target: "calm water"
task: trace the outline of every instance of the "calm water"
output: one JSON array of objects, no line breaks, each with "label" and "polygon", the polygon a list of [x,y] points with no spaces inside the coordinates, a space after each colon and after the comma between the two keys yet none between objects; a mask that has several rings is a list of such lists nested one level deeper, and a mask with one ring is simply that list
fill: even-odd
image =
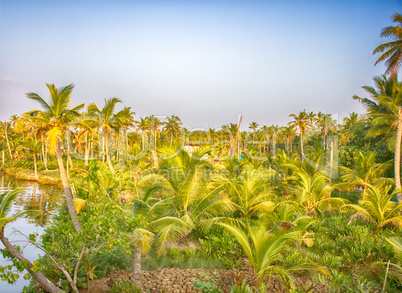
[{"label": "calm water", "polygon": [[[34,213],[27,214],[25,218],[21,218],[7,225],[5,229],[5,234],[13,245],[18,245],[23,248],[23,255],[31,261],[37,260],[38,256],[44,254],[38,249],[30,244],[26,246],[26,242],[21,242],[24,238],[20,233],[27,235],[34,233],[43,234],[45,227],[51,223],[52,217],[56,214],[63,201],[63,196],[60,187],[41,185],[37,183],[12,179],[5,175],[0,174],[0,193],[17,188],[23,188],[25,192],[16,198],[11,210],[10,215],[14,215],[18,212],[26,210],[41,210],[42,214],[39,215]],[[4,281],[0,281],[0,292],[5,292],[10,293],[21,292],[24,286],[28,285],[31,280],[25,280],[21,277],[15,284],[11,285]],[[0,265],[10,264],[9,262],[3,259],[0,254]],[[3,244],[0,241],[0,248],[4,248]]]}]

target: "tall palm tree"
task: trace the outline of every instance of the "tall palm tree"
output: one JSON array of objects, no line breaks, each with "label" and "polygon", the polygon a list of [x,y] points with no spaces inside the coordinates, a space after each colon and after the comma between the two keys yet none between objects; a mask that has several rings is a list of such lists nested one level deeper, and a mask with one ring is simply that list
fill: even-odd
[{"label": "tall palm tree", "polygon": [[172,147],[174,137],[176,140],[177,138],[179,133],[180,133],[182,125],[182,123],[179,117],[175,115],[170,115],[172,116],[167,117],[167,121],[164,126],[163,131],[171,137],[170,143],[170,147]]},{"label": "tall palm tree", "polygon": [[375,64],[376,65],[380,62],[385,61],[387,68],[385,74],[389,74],[396,78],[399,68],[402,62],[402,16],[397,12],[393,17],[393,22],[398,24],[395,26],[389,26],[383,29],[380,35],[382,37],[388,37],[394,40],[393,41],[382,44],[377,47],[373,52],[373,54],[382,53],[382,54],[378,59]]},{"label": "tall palm tree", "polygon": [[9,151],[10,159],[13,160],[13,156],[11,150],[8,134],[8,122],[4,121],[3,125],[4,127],[4,132],[7,145]]},{"label": "tall palm tree", "polygon": [[293,139],[296,135],[296,133],[293,126],[286,126],[288,127],[283,127],[282,132],[282,134],[286,140],[287,152],[287,153],[289,156],[291,151],[292,153],[292,143]]},{"label": "tall palm tree", "polygon": [[354,112],[353,112],[349,114],[349,117],[344,117],[343,120],[342,129],[340,132],[341,137],[343,142],[345,143],[349,141],[351,135],[355,129],[356,125],[357,127],[358,119],[358,114]]},{"label": "tall palm tree", "polygon": [[128,144],[128,130],[136,124],[136,122],[134,119],[135,112],[131,111],[131,107],[124,107],[123,110],[122,110],[116,114],[116,116],[119,121],[120,126],[124,127],[125,133],[125,137],[124,135],[126,147]]},{"label": "tall palm tree", "polygon": [[[394,166],[395,186],[398,190],[401,186],[400,170],[401,160],[402,123],[402,83],[393,78],[387,78],[384,74],[383,76],[374,78],[375,87],[364,86],[363,88],[372,96],[372,99],[355,96],[352,98],[359,100],[367,110],[368,116],[372,118],[371,122],[373,127],[368,131],[367,136],[376,136],[381,135],[388,139],[389,142],[394,140],[395,149],[394,160]],[[398,201],[402,203],[402,194],[398,193]]]},{"label": "tall palm tree", "polygon": [[301,151],[302,161],[305,156],[304,153],[303,140],[303,136],[311,124],[308,115],[305,110],[302,110],[298,115],[294,114],[290,114],[289,117],[291,117],[295,120],[290,122],[287,124],[293,127],[293,128],[297,128],[299,131],[300,139]]},{"label": "tall palm tree", "polygon": [[252,135],[253,145],[254,143],[254,138],[255,132],[257,129],[259,125],[257,122],[252,122],[250,123],[249,124],[249,128],[252,132],[253,133]]},{"label": "tall palm tree", "polygon": [[4,230],[7,224],[14,221],[29,212],[36,212],[33,210],[29,210],[20,212],[12,216],[8,215],[12,208],[12,204],[15,199],[22,191],[17,189],[18,190],[9,191],[0,195],[0,239],[3,244],[6,248],[9,253],[14,257],[27,265],[25,269],[29,272],[36,281],[48,292],[64,292],[52,283],[39,271],[35,270],[33,264],[27,259],[22,255],[22,253],[13,246],[5,235]]},{"label": "tall palm tree", "polygon": [[36,158],[38,154],[39,154],[41,150],[42,144],[41,142],[32,137],[30,137],[24,141],[24,146],[27,150],[33,154],[34,166],[34,170],[35,178],[38,178],[37,167],[37,160]]},{"label": "tall palm tree", "polygon": [[116,118],[115,109],[117,103],[121,103],[122,101],[115,97],[109,99],[105,99],[105,106],[101,110],[97,107],[95,103],[91,103],[88,107],[88,112],[92,113],[97,119],[99,123],[99,126],[102,130],[105,141],[106,159],[110,170],[114,175],[116,172],[112,164],[110,157],[110,134],[111,130],[118,128],[118,119]]},{"label": "tall palm tree", "polygon": [[141,130],[142,134],[142,149],[145,149],[145,147],[147,143],[148,139],[147,135],[147,131],[151,130],[150,129],[150,126],[147,117],[144,118],[140,117],[140,120],[138,124],[138,128]]},{"label": "tall palm tree", "polygon": [[48,103],[36,93],[27,93],[27,97],[38,102],[45,111],[36,110],[25,113],[21,120],[22,124],[25,121],[31,121],[35,123],[43,124],[45,123],[48,125],[46,138],[50,146],[50,151],[54,151],[56,153],[61,179],[63,186],[69,213],[76,231],[81,231],[82,229],[80,224],[78,221],[76,212],[74,208],[73,199],[62,157],[62,152],[61,148],[63,135],[67,129],[68,125],[75,122],[76,118],[80,116],[80,111],[86,104],[81,104],[70,109],[70,98],[74,85],[70,84],[60,89],[58,89],[53,85],[46,84],[51,96],[51,102]]}]

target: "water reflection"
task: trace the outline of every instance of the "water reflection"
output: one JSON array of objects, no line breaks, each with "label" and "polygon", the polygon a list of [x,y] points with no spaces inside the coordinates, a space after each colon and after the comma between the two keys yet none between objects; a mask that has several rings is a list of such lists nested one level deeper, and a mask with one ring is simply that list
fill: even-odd
[{"label": "water reflection", "polygon": [[[0,173],[0,193],[18,188],[22,188],[26,191],[19,195],[14,202],[9,214],[13,215],[20,211],[33,210],[40,210],[41,214],[35,213],[28,213],[25,218],[21,218],[7,225],[5,230],[5,234],[9,239],[11,243],[22,246],[22,243],[17,241],[24,240],[24,237],[15,232],[16,230],[21,232],[26,235],[33,233],[43,234],[44,230],[51,222],[53,216],[57,214],[60,207],[64,200],[61,188],[54,186],[41,185],[35,182],[22,181],[16,180],[6,175]],[[20,278],[15,285],[10,285],[6,282],[1,282],[1,292],[21,292],[22,288],[30,282]],[[24,256],[33,261],[38,258],[38,255],[42,255],[40,250],[32,246],[27,246],[24,250]],[[9,263],[0,256],[0,265],[5,265]],[[0,249],[4,247],[0,241]]]}]

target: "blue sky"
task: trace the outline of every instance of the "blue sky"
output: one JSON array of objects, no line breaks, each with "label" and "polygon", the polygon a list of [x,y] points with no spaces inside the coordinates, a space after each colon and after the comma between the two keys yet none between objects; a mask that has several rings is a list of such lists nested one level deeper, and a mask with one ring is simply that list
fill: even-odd
[{"label": "blue sky", "polygon": [[12,115],[38,108],[36,103],[27,99],[24,93],[35,92],[48,99],[46,83],[54,83],[58,88],[74,82],[72,105],[95,102],[99,107],[103,106],[105,98],[118,97],[124,101],[120,108],[128,105],[137,113],[136,118],[152,115],[162,116],[177,114],[188,129],[214,127],[237,122],[238,112],[243,114],[243,130],[252,121],[267,125],[274,124],[283,125],[290,121],[289,114],[300,112],[304,109],[316,112],[337,113],[342,117],[353,111],[362,111],[360,105],[352,99],[353,94],[364,95],[362,85],[371,85],[373,77],[386,71],[383,65],[374,66],[377,56],[372,55],[373,49],[387,39],[380,38],[381,29],[392,24],[391,16],[402,7],[400,1],[157,1],[11,1],[0,0],[0,120],[6,120]]}]

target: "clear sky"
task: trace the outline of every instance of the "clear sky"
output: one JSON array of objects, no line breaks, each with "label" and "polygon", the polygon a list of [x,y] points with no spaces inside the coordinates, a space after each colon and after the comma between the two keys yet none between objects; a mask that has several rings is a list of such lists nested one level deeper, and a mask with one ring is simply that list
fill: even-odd
[{"label": "clear sky", "polygon": [[4,121],[12,115],[39,108],[37,103],[26,98],[25,93],[34,91],[47,99],[49,95],[45,83],[54,83],[58,88],[74,82],[72,105],[95,102],[99,107],[103,106],[105,98],[118,97],[125,102],[119,107],[130,106],[136,113],[136,119],[153,114],[157,116],[177,114],[188,129],[214,127],[237,122],[238,112],[243,114],[243,130],[252,121],[267,125],[274,124],[284,125],[290,120],[289,115],[303,110],[338,114],[342,117],[353,111],[362,112],[362,107],[352,99],[353,94],[364,95],[362,85],[372,85],[372,78],[385,72],[385,65],[373,66],[378,56],[372,56],[373,48],[388,40],[380,37],[381,29],[392,24],[391,17],[395,12],[401,12],[402,1],[299,1],[218,1],[198,0],[178,1],[36,1],[0,0],[0,120]]}]

